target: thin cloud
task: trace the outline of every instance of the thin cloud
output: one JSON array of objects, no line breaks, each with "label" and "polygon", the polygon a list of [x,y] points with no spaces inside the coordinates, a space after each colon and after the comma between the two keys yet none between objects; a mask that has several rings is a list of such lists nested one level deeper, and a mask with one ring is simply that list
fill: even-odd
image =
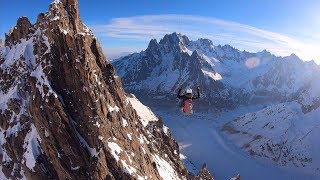
[{"label": "thin cloud", "polygon": [[103,51],[105,55],[106,55],[109,60],[113,60],[118,58],[129,54],[134,52],[138,52],[140,51],[139,49],[123,48],[104,48]]},{"label": "thin cloud", "polygon": [[161,39],[166,34],[177,32],[187,35],[190,39],[205,38],[213,40],[214,44],[229,44],[241,50],[254,51],[258,51],[266,49],[277,55],[285,56],[294,53],[306,60],[319,60],[320,54],[318,51],[320,48],[319,40],[315,39],[307,42],[296,39],[282,34],[261,29],[251,26],[231,21],[222,20],[220,19],[207,17],[187,15],[166,14],[164,15],[153,15],[139,16],[120,18],[114,18],[109,24],[92,26],[93,31],[100,37],[105,38],[111,38],[135,41],[133,40],[148,41],[153,38]]}]

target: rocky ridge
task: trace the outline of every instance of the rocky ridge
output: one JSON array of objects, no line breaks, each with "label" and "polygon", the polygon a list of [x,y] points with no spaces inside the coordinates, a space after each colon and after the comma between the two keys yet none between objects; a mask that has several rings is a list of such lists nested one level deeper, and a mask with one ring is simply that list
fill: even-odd
[{"label": "rocky ridge", "polygon": [[5,45],[0,48],[0,159],[2,159],[0,169],[0,177],[4,179],[145,179],[198,179],[190,175],[180,159],[178,145],[160,119],[156,117],[141,104],[135,110],[132,104],[139,103],[137,99],[128,95],[124,92],[119,78],[115,72],[113,67],[103,54],[99,43],[89,28],[81,22],[78,7],[78,1],[73,0],[54,1],[50,6],[48,12],[39,14],[36,24],[31,24],[26,17],[19,18],[17,25],[6,34]]}]

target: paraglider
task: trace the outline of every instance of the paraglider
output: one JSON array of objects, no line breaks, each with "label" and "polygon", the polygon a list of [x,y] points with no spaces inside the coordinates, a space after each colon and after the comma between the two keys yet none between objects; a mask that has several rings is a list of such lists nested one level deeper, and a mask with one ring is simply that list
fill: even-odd
[{"label": "paraglider", "polygon": [[181,95],[182,90],[182,86],[179,86],[178,95],[177,93],[177,98],[181,99],[182,101],[180,105],[180,107],[183,113],[187,115],[189,115],[193,114],[193,100],[201,98],[200,97],[200,88],[198,85],[197,90],[197,94],[194,96],[191,88],[186,89],[185,94],[183,95]]}]

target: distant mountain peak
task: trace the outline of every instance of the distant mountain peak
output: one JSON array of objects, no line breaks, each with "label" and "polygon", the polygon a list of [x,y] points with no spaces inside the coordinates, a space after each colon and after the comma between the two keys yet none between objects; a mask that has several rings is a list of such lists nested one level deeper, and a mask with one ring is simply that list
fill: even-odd
[{"label": "distant mountain peak", "polygon": [[296,54],[293,53],[288,56],[284,57],[283,56],[283,60],[287,63],[289,62],[292,63],[297,63],[302,65],[304,62],[303,60],[299,58]]},{"label": "distant mountain peak", "polygon": [[158,48],[159,45],[156,39],[151,39],[148,46],[148,49],[153,49]]},{"label": "distant mountain peak", "polygon": [[265,49],[262,51],[261,52],[261,53],[266,54],[272,54],[270,52]]},{"label": "distant mountain peak", "polygon": [[160,41],[159,44],[166,45],[174,45],[174,47],[178,46],[182,47],[182,48],[187,46],[188,45],[190,41],[188,37],[184,35],[182,35],[179,33],[173,32],[175,33],[170,34],[166,34]]},{"label": "distant mountain peak", "polygon": [[292,55],[291,53],[289,57],[293,58],[300,59],[295,53],[292,53]]},{"label": "distant mountain peak", "polygon": [[194,50],[192,53],[191,57],[198,57],[196,58],[200,57],[198,50]]},{"label": "distant mountain peak", "polygon": [[239,50],[228,44],[226,44],[221,47],[224,49],[229,49],[239,51]]},{"label": "distant mountain peak", "polygon": [[213,47],[214,46],[212,41],[210,39],[200,38],[196,41],[208,47]]},{"label": "distant mountain peak", "polygon": [[272,56],[272,54],[268,51],[265,49],[259,52],[257,52],[257,55],[264,56]]}]

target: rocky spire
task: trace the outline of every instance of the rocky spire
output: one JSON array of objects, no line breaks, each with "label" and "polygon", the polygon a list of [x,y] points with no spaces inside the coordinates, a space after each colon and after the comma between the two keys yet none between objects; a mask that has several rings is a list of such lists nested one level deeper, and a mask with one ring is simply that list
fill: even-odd
[{"label": "rocky spire", "polygon": [[205,163],[202,167],[202,168],[199,173],[196,177],[195,179],[200,180],[214,180],[213,176],[211,174],[208,169],[206,164]]},{"label": "rocky spire", "polygon": [[79,29],[82,28],[82,23],[80,21],[80,17],[78,7],[78,1],[76,0],[62,0],[63,5],[66,11],[67,11],[70,18],[70,20],[72,23],[77,32],[79,32]]},{"label": "rocky spire", "polygon": [[[145,63],[148,64],[152,64],[156,65],[161,63],[161,53],[159,47],[159,45],[156,39],[151,39],[153,40],[150,40],[148,47],[146,50],[146,56],[147,56],[151,57],[145,60],[149,61]],[[142,69],[141,71],[148,73],[149,73],[153,72],[147,69]],[[149,68],[147,67],[141,67],[144,68]]]},{"label": "rocky spire", "polygon": [[171,50],[177,50],[177,49],[181,50],[185,50],[187,45],[188,45],[190,41],[187,36],[182,35],[179,33],[173,32],[175,33],[170,34],[166,34],[160,41],[159,44],[160,44],[167,48]]},{"label": "rocky spire", "polygon": [[150,41],[147,49],[153,50],[158,49],[159,45],[156,39],[151,39]]},{"label": "rocky spire", "polygon": [[20,42],[21,39],[25,39],[30,32],[31,34],[31,24],[27,17],[20,17],[17,21],[17,25],[10,29],[10,31],[6,34],[5,35],[5,45],[8,46],[13,45],[19,42]]},{"label": "rocky spire", "polygon": [[[19,19],[16,27],[7,35],[6,44],[12,46],[6,51],[1,51],[15,56],[7,56],[3,53],[0,57],[0,94],[5,95],[1,97],[0,112],[0,134],[1,160],[2,173],[6,178],[47,179],[137,179],[141,178],[162,179],[164,172],[173,179],[180,179],[188,176],[188,171],[180,160],[178,143],[172,138],[169,130],[164,131],[164,125],[153,113],[149,112],[154,118],[148,123],[132,104],[141,102],[123,92],[122,84],[113,67],[104,56],[100,44],[92,33],[81,21],[78,10],[78,0],[65,0],[61,2],[56,0],[50,6],[48,12],[39,15],[36,24],[31,25],[27,18]],[[162,169],[167,166],[171,169]],[[21,38],[25,40],[20,44]]]}]

